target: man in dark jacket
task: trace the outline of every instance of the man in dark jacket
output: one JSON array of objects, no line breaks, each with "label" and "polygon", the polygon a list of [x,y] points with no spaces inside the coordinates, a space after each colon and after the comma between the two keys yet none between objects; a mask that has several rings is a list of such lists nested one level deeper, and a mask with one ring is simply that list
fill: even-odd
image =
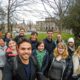
[{"label": "man in dark jacket", "polygon": [[19,32],[19,36],[18,34],[14,39],[16,42],[17,43],[24,38],[25,38],[25,31],[22,27]]},{"label": "man in dark jacket", "polygon": [[52,38],[53,36],[53,31],[52,30],[48,30],[47,33],[47,38],[45,40],[44,38],[45,48],[49,53],[50,54],[53,52],[56,46],[55,43]]},{"label": "man in dark jacket", "polygon": [[[37,65],[35,64],[33,59],[35,58],[31,57],[32,53],[32,48],[30,42],[27,40],[23,40],[19,42],[17,46],[18,56],[16,58],[17,62],[16,60],[16,64],[12,64],[14,63],[12,61],[8,61],[5,66],[4,68],[3,79],[4,80],[35,80],[35,78],[39,78],[37,79],[40,80],[39,74],[37,73],[39,73],[37,69]],[[15,68],[16,71],[14,71]]]},{"label": "man in dark jacket", "polygon": [[38,42],[37,37],[38,39],[38,33],[34,31],[31,33],[30,40],[30,42],[32,46],[32,50],[36,49],[37,47]]}]

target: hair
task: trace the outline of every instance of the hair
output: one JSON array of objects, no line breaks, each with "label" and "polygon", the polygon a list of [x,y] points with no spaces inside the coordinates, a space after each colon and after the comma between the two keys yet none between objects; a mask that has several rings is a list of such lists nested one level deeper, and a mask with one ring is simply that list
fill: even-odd
[{"label": "hair", "polygon": [[30,34],[32,35],[36,35],[34,34],[38,35],[38,33],[34,31]]},{"label": "hair", "polygon": [[25,42],[30,43],[31,44],[29,40],[24,38],[25,39],[20,40],[17,45],[18,49],[20,45],[21,44]]},{"label": "hair", "polygon": [[10,32],[6,32],[4,36],[5,39],[8,33],[10,33],[12,39],[12,34]]},{"label": "hair", "polygon": [[58,49],[59,45],[60,46],[64,49],[63,55],[62,53],[62,58],[65,59],[68,57],[68,53],[67,48],[64,43],[61,42],[59,43],[58,44],[54,51],[54,55],[55,57],[59,56]]},{"label": "hair", "polygon": [[78,35],[78,38],[80,38],[80,32]]},{"label": "hair", "polygon": [[39,48],[37,47],[43,43],[45,47],[45,45],[43,41],[39,41],[36,47]]},{"label": "hair", "polygon": [[80,51],[80,47],[79,45],[74,54],[76,55],[80,54],[79,51]]},{"label": "hair", "polygon": [[4,42],[4,39],[0,37],[0,40],[3,40]]},{"label": "hair", "polygon": [[18,31],[24,30],[25,32],[25,29],[24,28],[20,28],[20,30]]},{"label": "hair", "polygon": [[47,29],[47,34],[49,32],[53,32],[52,28],[51,30],[50,28],[48,31]]}]

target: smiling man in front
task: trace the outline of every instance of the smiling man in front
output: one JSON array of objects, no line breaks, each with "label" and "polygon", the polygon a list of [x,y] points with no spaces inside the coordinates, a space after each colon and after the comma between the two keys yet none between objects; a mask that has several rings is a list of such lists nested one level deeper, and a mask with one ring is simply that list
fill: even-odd
[{"label": "smiling man in front", "polygon": [[[18,55],[16,59],[17,61],[17,67],[15,77],[13,72],[13,68],[14,64],[13,66],[10,62],[7,62],[4,69],[3,80],[35,80],[35,78],[37,78],[37,72],[38,74],[37,67],[38,66],[36,66],[34,61],[32,57],[31,58],[32,54],[32,49],[31,45],[29,41],[24,39],[25,40],[20,41],[17,46],[17,49]],[[38,79],[39,80],[40,80],[40,78]]]}]

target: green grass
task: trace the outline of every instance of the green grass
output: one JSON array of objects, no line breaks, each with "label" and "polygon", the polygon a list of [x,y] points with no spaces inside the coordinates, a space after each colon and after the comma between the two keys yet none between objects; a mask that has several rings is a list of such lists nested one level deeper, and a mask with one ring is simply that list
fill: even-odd
[{"label": "green grass", "polygon": [[[65,39],[67,41],[68,38],[73,37],[75,37],[71,34],[67,33],[62,33],[62,37],[64,41]],[[47,34],[45,33],[42,33],[38,34],[38,39],[39,41],[42,40],[47,37]],[[53,36],[53,40],[57,40],[56,39],[58,33],[54,33]],[[25,36],[28,38],[30,38],[30,34],[29,34]]]}]

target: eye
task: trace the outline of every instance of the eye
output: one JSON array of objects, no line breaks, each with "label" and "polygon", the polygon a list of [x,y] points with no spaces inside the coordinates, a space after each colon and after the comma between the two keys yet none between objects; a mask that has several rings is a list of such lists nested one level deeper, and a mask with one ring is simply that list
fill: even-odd
[{"label": "eye", "polygon": [[25,50],[25,48],[21,48],[21,50]]},{"label": "eye", "polygon": [[27,50],[31,50],[33,48],[27,48]]}]

